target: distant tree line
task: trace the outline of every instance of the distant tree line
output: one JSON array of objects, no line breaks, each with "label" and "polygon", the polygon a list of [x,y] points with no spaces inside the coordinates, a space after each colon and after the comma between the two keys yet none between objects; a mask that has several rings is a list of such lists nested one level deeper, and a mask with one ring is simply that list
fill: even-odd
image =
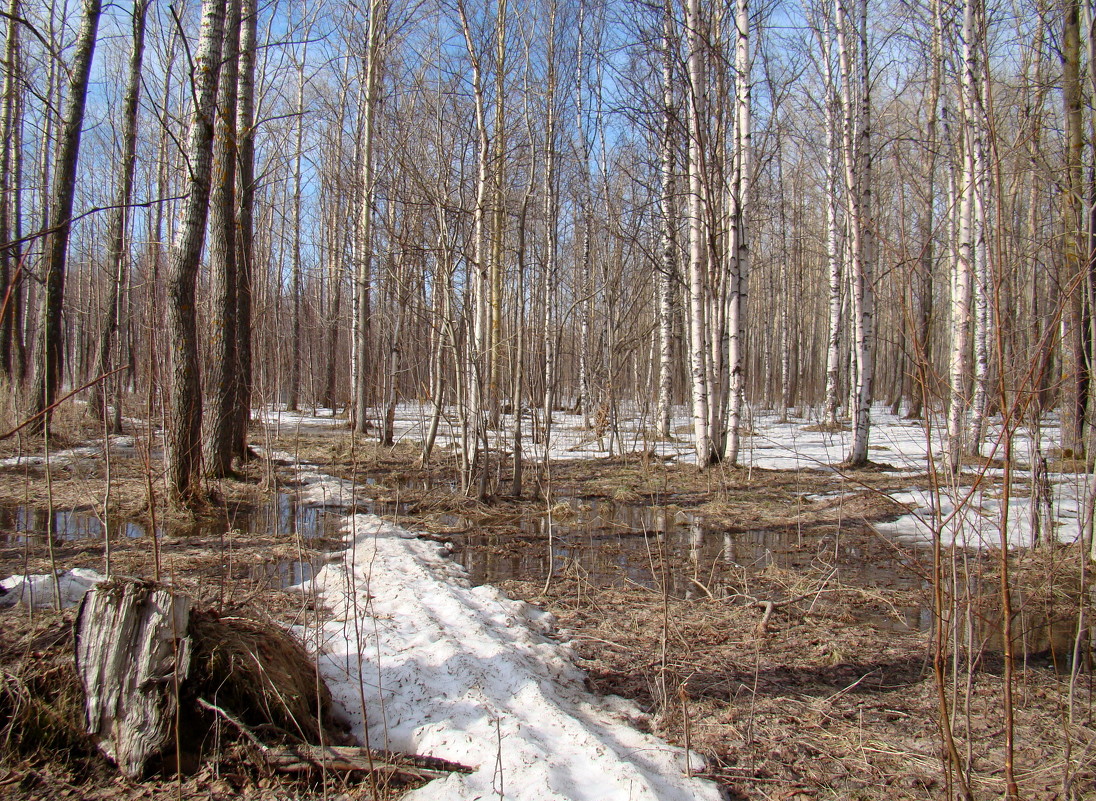
[{"label": "distant tree line", "polygon": [[[250,409],[270,403],[346,410],[354,428],[392,444],[397,404],[418,401],[431,413],[421,457],[429,460],[443,413],[458,421],[464,488],[483,497],[495,491],[491,431],[507,420],[533,417],[539,448],[552,440],[553,413],[576,412],[615,443],[622,409],[642,417],[651,437],[689,437],[702,465],[737,462],[750,408],[809,409],[822,426],[852,425],[849,467],[868,462],[872,408],[881,401],[914,419],[935,412],[946,427],[950,464],[984,452],[993,414],[1014,429],[1057,409],[1065,454],[1091,456],[1096,408],[1096,16],[1092,0],[1008,4],[978,0],[733,2],[606,0],[528,0],[254,4],[254,0],[39,4],[7,0],[0,113],[0,368],[26,414],[44,428],[63,389],[87,385],[88,410],[116,430],[128,403],[164,420],[169,483],[178,501],[193,501],[201,475],[228,476],[247,455]],[[514,424],[512,443],[519,492],[522,429]],[[689,430],[674,429],[672,408],[689,409]]]}]

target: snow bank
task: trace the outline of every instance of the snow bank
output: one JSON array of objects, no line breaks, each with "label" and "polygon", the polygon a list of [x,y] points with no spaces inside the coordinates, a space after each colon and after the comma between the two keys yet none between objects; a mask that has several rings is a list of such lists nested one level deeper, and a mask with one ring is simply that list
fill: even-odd
[{"label": "snow bank", "polygon": [[294,481],[297,483],[296,498],[300,505],[321,508],[348,508],[358,503],[367,503],[370,499],[360,494],[361,485],[349,480],[337,478],[323,473],[317,465],[310,463],[297,461],[293,454],[282,451],[274,450],[267,455],[273,460],[288,465],[292,468]]},{"label": "snow bank", "polygon": [[342,563],[325,566],[312,583],[335,614],[307,639],[321,638],[321,670],[358,738],[371,746],[430,755],[471,765],[476,772],[435,780],[407,798],[466,800],[501,796],[522,801],[640,799],[666,801],[721,798],[714,784],[684,776],[686,753],[636,729],[641,716],[635,705],[618,698],[602,698],[588,694],[569,648],[545,637],[550,616],[523,603],[510,600],[492,587],[470,587],[460,567],[444,558],[438,545],[367,514],[348,518],[351,543]]},{"label": "snow bank", "polygon": [[91,569],[75,568],[69,571],[60,573],[56,576],[48,574],[37,574],[27,576],[16,574],[0,581],[0,606],[12,606],[18,604],[35,608],[53,607],[55,603],[55,587],[59,585],[62,604],[64,608],[72,607],[80,603],[86,593],[97,584],[105,580],[104,576]]}]

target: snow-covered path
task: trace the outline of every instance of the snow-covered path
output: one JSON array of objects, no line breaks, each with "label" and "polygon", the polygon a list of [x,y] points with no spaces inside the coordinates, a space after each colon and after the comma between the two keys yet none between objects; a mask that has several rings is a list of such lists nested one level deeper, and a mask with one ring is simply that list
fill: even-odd
[{"label": "snow-covered path", "polygon": [[587,692],[569,648],[544,636],[551,622],[548,615],[524,603],[510,600],[493,587],[470,587],[460,567],[438,552],[440,546],[368,514],[348,518],[350,544],[342,562],[326,566],[315,578],[313,587],[335,613],[321,628],[321,670],[356,734],[364,743],[366,728],[362,707],[364,697],[369,745],[439,757],[473,766],[476,772],[437,780],[407,796],[413,799],[453,799],[500,798],[540,801],[549,799],[632,800],[720,799],[720,793],[713,783],[686,777],[686,753],[638,729],[642,718],[635,705],[622,699],[598,697]]}]

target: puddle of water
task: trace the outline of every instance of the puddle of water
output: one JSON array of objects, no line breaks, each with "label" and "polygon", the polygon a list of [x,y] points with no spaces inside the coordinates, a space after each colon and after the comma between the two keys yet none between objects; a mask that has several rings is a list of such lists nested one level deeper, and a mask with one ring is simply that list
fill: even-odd
[{"label": "puddle of water", "polygon": [[[1018,657],[1056,664],[1060,670],[1071,666],[1077,636],[1076,617],[1063,606],[1056,610],[1027,599],[1024,592],[1014,588],[1012,595],[1013,613],[1011,626],[1014,652]],[[1002,615],[995,587],[980,594],[974,591],[971,598],[958,600],[950,624],[950,642],[965,647],[969,642],[977,652],[1003,652]],[[926,605],[914,608],[899,609],[901,620],[893,617],[880,623],[882,627],[894,630],[915,630],[928,631],[934,627],[932,606]],[[1090,629],[1080,633],[1081,654],[1087,656],[1092,638]],[[972,587],[978,583],[972,580]]]},{"label": "puddle of water", "polygon": [[322,559],[302,560],[281,560],[273,563],[267,562],[249,566],[248,573],[249,580],[256,584],[263,584],[281,589],[302,583],[311,579],[322,566]]},{"label": "puddle of water", "polygon": [[[458,557],[475,583],[498,583],[508,579],[545,580],[549,570],[548,538],[552,532],[552,574],[578,576],[596,586],[619,586],[632,583],[669,592],[677,597],[692,597],[706,593],[696,582],[718,597],[734,594],[744,571],[757,571],[773,564],[785,570],[808,566],[816,555],[795,530],[775,529],[728,532],[708,527],[681,510],[592,499],[570,499],[565,510],[549,523],[547,515],[522,521],[516,534],[485,533],[456,517],[442,518],[441,524],[468,533],[454,534],[454,540],[464,545]],[[860,550],[851,544],[833,546],[832,539],[825,545],[827,558],[853,565],[865,564]],[[891,569],[874,566],[879,578],[892,586],[911,587],[916,579],[896,565]]]},{"label": "puddle of water", "polygon": [[[341,541],[342,513],[314,506],[299,504],[292,493],[280,493],[268,502],[254,506],[240,505],[229,509],[226,515],[218,519],[158,526],[158,535],[165,539],[190,538],[217,541],[226,530],[233,529],[261,536],[292,541],[298,534],[305,546],[322,548]],[[26,506],[0,507],[0,547],[46,546],[50,522],[49,511]],[[231,572],[237,577],[279,588],[284,588],[311,578],[324,560],[318,558],[313,560],[287,560],[254,562]],[[104,521],[89,510],[55,510],[52,522],[54,543],[75,545],[81,541],[103,539]],[[112,540],[117,541],[123,537],[136,540],[148,537],[149,529],[146,521],[111,516],[107,521]]]},{"label": "puddle of water", "polygon": [[[160,537],[219,537],[226,527],[268,536],[299,534],[304,541],[338,538],[342,515],[319,507],[298,504],[292,494],[279,493],[271,502],[254,506],[240,505],[230,509],[224,518],[158,526]],[[0,506],[0,543],[9,545],[32,544],[45,544],[50,521],[48,511],[27,506],[9,507]],[[53,536],[56,542],[72,542],[103,537],[104,532],[103,519],[88,510],[55,510],[52,523]],[[148,524],[144,521],[111,516],[107,521],[112,537],[142,538],[148,536]]]}]

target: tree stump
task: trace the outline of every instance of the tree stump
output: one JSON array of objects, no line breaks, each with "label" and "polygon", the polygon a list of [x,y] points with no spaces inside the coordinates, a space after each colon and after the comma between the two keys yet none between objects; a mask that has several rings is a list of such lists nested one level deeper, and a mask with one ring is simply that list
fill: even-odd
[{"label": "tree stump", "polygon": [[173,738],[173,726],[178,700],[178,689],[190,670],[191,644],[187,632],[192,601],[184,596],[177,596],[160,586],[146,582],[109,581],[86,593],[76,624],[76,669],[85,690],[85,711],[87,731],[96,738],[99,747],[129,777],[139,777],[151,758],[158,756]]}]

